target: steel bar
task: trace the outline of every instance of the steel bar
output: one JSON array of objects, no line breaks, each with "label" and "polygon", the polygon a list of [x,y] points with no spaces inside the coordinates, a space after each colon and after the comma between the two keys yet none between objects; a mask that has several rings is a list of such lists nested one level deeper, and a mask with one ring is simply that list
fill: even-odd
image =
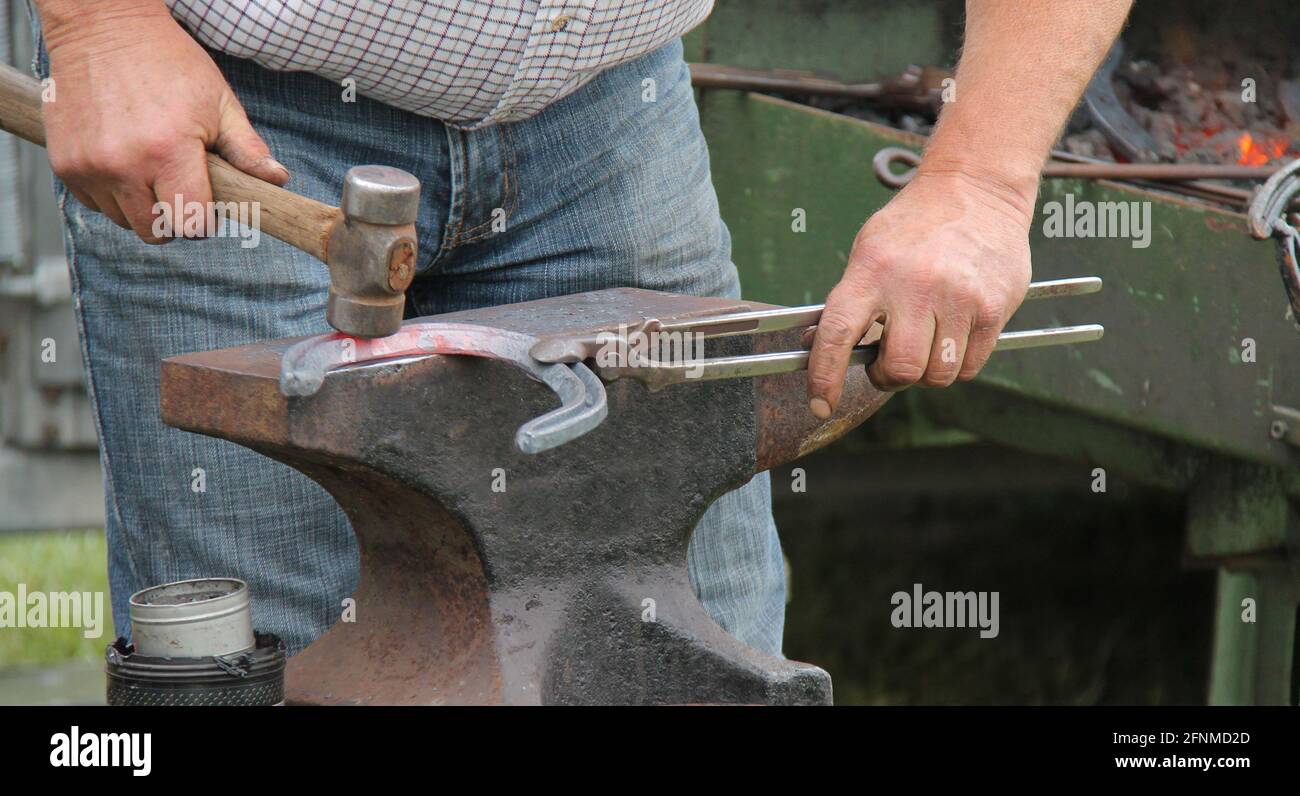
[{"label": "steel bar", "polygon": [[[1174,182],[1132,178],[1131,182],[1144,186],[1201,199],[1235,205],[1248,205],[1253,194],[1252,190],[1219,183],[1200,180],[1193,180]],[[1098,164],[1109,165],[1114,162],[1079,155],[1061,150],[1052,150],[1050,162],[1064,164]]]},{"label": "steel bar", "polygon": [[934,111],[941,103],[939,82],[948,72],[931,67],[912,67],[899,75],[880,82],[849,83],[791,70],[765,70],[707,63],[690,63],[692,86],[697,88],[768,92],[867,100],[913,109]]},{"label": "steel bar", "polygon": [[[1249,205],[1254,190],[1219,183],[1200,180],[1191,180],[1179,182],[1164,182],[1135,178],[1129,181],[1137,184],[1183,195],[1234,205]],[[1062,150],[1054,150],[1050,153],[1051,163],[1072,164],[1096,164],[1111,165],[1112,161],[1080,155]]]},{"label": "steel bar", "polygon": [[885,93],[885,86],[879,82],[849,83],[787,71],[763,70],[693,62],[690,66],[692,85],[698,88],[710,88],[746,91],[762,91],[837,96],[864,99],[877,99]]},{"label": "steel bar", "polygon": [[[1278,171],[1276,167],[1258,167],[1234,165],[1142,163],[1081,162],[1076,163],[1048,162],[1041,171],[1043,178],[1067,178],[1169,181],[1175,182],[1207,179],[1266,180]],[[910,182],[921,159],[920,155],[910,150],[899,147],[887,147],[880,150],[873,159],[873,168],[878,179],[889,187],[900,188]],[[911,167],[906,172],[895,172],[892,167],[897,162]]]},{"label": "steel bar", "polygon": [[1048,162],[1042,171],[1043,177],[1054,178],[1120,179],[1137,179],[1157,181],[1182,181],[1208,179],[1239,180],[1266,180],[1276,172],[1276,167],[1266,166],[1259,167],[1234,165],[1160,163],[1113,163],[1081,164]]}]

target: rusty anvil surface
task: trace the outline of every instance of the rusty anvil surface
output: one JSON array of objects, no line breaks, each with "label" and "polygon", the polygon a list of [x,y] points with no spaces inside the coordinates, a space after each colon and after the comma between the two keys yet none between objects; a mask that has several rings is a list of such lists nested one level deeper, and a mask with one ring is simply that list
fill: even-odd
[{"label": "rusty anvil surface", "polygon": [[[297,704],[830,703],[830,675],[816,667],[772,657],[740,643],[709,618],[691,589],[687,571],[687,545],[696,521],[715,499],[761,472],[793,460],[839,437],[869,417],[888,397],[870,386],[861,367],[852,369],[840,410],[825,422],[806,411],[805,373],[680,384],[653,393],[631,378],[608,384],[609,416],[601,426],[567,445],[532,456],[516,450],[512,430],[554,406],[554,395],[506,361],[432,354],[333,370],[315,396],[287,398],[278,389],[281,358],[293,339],[174,357],[163,362],[162,407],[165,423],[237,442],[299,469],[322,485],[346,511],[359,541],[361,574],[356,596],[357,622],[339,622],[288,663],[288,702]],[[539,336],[606,329],[652,317],[664,320],[736,309],[737,301],[615,289],[419,319],[476,324]],[[711,356],[798,348],[799,329],[766,335],[728,338]],[[506,471],[505,492],[492,491],[495,468]]]}]

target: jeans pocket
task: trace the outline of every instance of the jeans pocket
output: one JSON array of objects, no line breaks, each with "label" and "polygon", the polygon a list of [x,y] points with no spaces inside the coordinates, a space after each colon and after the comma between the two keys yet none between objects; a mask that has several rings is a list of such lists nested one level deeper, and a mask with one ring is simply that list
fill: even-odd
[{"label": "jeans pocket", "polygon": [[489,211],[485,220],[472,227],[461,230],[455,239],[454,245],[458,246],[475,242],[504,231],[517,206],[518,192],[518,174],[515,145],[510,122],[495,125],[489,129],[495,132],[497,151],[496,163],[500,165],[500,192],[498,201]]}]

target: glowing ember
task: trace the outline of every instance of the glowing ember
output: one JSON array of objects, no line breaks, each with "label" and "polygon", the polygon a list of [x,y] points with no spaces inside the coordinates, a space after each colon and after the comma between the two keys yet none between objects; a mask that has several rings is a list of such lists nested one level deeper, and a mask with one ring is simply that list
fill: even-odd
[{"label": "glowing ember", "polygon": [[1275,159],[1281,158],[1287,150],[1289,145],[1289,139],[1281,138],[1274,138],[1258,141],[1249,133],[1243,133],[1236,143],[1240,154],[1238,164],[1248,166],[1262,166]]}]

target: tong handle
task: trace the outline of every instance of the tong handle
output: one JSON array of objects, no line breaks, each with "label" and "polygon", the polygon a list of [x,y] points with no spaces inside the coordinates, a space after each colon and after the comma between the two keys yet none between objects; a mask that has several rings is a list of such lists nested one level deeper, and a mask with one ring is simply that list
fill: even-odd
[{"label": "tong handle", "polygon": [[[641,380],[653,391],[669,385],[688,382],[762,376],[807,370],[811,351],[799,350],[691,360],[666,363],[636,359],[623,365],[609,366],[596,365],[592,368],[601,379],[608,382],[627,377]],[[1097,323],[1071,326],[1008,332],[1000,334],[993,350],[1000,351],[1097,341],[1104,335],[1104,327]],[[869,366],[879,354],[879,343],[853,347],[848,364]]]},{"label": "tong handle", "polygon": [[[826,306],[822,304],[771,310],[760,310],[659,323],[657,329],[661,332],[690,332],[707,338],[751,334],[817,325]],[[1084,295],[1100,292],[1103,283],[1099,276],[1069,278],[1030,283],[1025,296],[1025,300]]]}]

